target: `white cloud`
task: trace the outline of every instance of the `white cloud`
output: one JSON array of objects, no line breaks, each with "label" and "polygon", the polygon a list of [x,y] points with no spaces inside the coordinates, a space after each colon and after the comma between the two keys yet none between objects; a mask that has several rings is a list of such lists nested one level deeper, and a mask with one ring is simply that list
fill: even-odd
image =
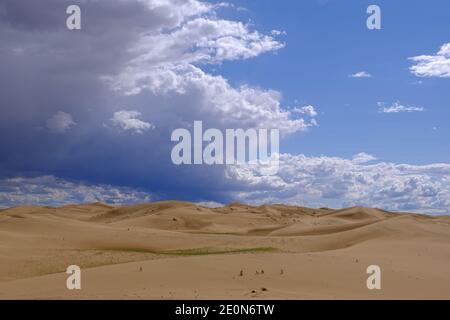
[{"label": "white cloud", "polygon": [[212,201],[202,201],[194,203],[200,206],[211,208],[216,208],[224,206],[225,204]]},{"label": "white cloud", "polygon": [[[170,112],[183,115],[186,123],[190,117],[198,116],[193,120],[202,120],[218,127],[235,128],[279,128],[282,134],[289,134],[294,132],[307,130],[312,124],[304,119],[292,119],[289,111],[283,109],[280,102],[282,94],[273,90],[266,90],[245,85],[237,88],[231,87],[227,80],[220,76],[214,76],[206,73],[196,66],[188,64],[165,67],[158,67],[141,74],[122,74],[120,81],[121,88],[127,88],[137,94],[147,90],[156,96],[189,97],[188,101],[185,97],[182,102],[172,104]],[[161,112],[169,112],[169,110],[161,110]]]},{"label": "white cloud", "polygon": [[385,107],[384,108],[383,103],[379,102],[378,105],[380,108],[380,112],[383,113],[392,113],[411,112],[422,112],[426,110],[422,107],[408,106],[403,105],[398,102],[396,102],[390,106],[389,107]]},{"label": "white cloud", "polygon": [[136,96],[150,93],[155,97],[189,97],[182,102],[173,103],[170,107],[172,113],[182,114],[186,117],[182,123],[187,123],[187,118],[198,114],[204,122],[212,122],[219,127],[238,128],[254,127],[265,128],[280,128],[282,134],[289,134],[298,131],[305,130],[314,125],[310,120],[291,118],[291,113],[280,105],[281,93],[245,85],[233,88],[224,77],[208,74],[200,68],[203,64],[219,64],[223,61],[252,58],[267,52],[279,50],[284,45],[270,36],[251,30],[249,26],[237,21],[218,19],[212,6],[207,14],[202,14],[193,18],[189,18],[178,26],[161,32],[144,32],[129,52],[132,56],[119,72],[115,74],[105,75],[101,78],[110,83],[116,92],[129,96]]},{"label": "white cloud", "polygon": [[433,55],[422,55],[409,58],[411,60],[417,64],[410,67],[410,71],[415,75],[419,77],[440,77],[445,78],[450,77],[450,43],[445,43],[440,49],[437,54]]},{"label": "white cloud", "polygon": [[365,71],[360,71],[362,72],[357,72],[355,73],[350,75],[350,77],[355,78],[371,78],[372,76],[372,75]]},{"label": "white cloud", "polygon": [[318,113],[317,112],[315,109],[315,107],[311,105],[307,105],[309,106],[299,107],[295,107],[293,110],[293,112],[300,114],[302,114],[306,115],[310,117],[316,117]]},{"label": "white cloud", "polygon": [[179,27],[165,32],[143,33],[130,51],[136,56],[127,66],[129,74],[130,69],[139,74],[139,70],[161,66],[167,67],[171,65],[182,64],[219,64],[226,60],[248,59],[266,52],[277,50],[285,46],[272,37],[258,32],[249,30],[249,27],[238,21],[222,20],[213,18],[209,16],[201,16],[187,21]]},{"label": "white cloud", "polygon": [[151,11],[157,13],[158,22],[163,23],[163,27],[173,28],[178,26],[190,18],[210,12],[214,9],[214,5],[204,1],[190,0],[136,0],[139,2],[145,3]]},{"label": "white cloud", "polygon": [[374,156],[363,152],[355,155],[354,154],[352,161],[357,164],[361,164],[376,160],[378,159]]},{"label": "white cloud", "polygon": [[400,211],[414,211],[432,214],[450,214],[450,164],[412,165],[381,162],[369,162],[376,158],[365,153],[361,153],[350,159],[335,157],[307,157],[303,155],[280,154],[280,168],[276,176],[260,176],[257,166],[228,166],[228,177],[240,183],[240,189],[234,193],[235,198],[243,202],[258,203],[287,203],[311,206],[346,207],[356,205],[368,206]]},{"label": "white cloud", "polygon": [[137,133],[142,133],[146,130],[153,129],[154,125],[150,123],[139,120],[137,117],[141,115],[141,113],[136,111],[132,111],[122,110],[123,111],[114,112],[113,116],[110,120],[116,125],[120,127],[124,130],[128,130],[133,131]]},{"label": "white cloud", "polygon": [[[222,191],[230,194],[234,200],[252,204],[273,203],[284,203],[320,207],[324,206],[337,208],[357,205],[377,207],[389,210],[420,212],[430,214],[450,214],[450,164],[439,163],[424,165],[397,164],[384,162],[375,162],[376,158],[366,153],[360,153],[349,159],[334,157],[309,157],[302,155],[281,154],[278,174],[271,176],[261,176],[258,166],[227,166],[226,171],[226,180],[219,182],[228,187]],[[4,206],[12,206],[24,204],[56,205],[100,201],[111,203],[131,203],[144,202],[156,199],[152,195],[135,189],[108,185],[97,185],[78,183],[50,176],[31,178],[0,179],[0,203]],[[207,201],[200,204],[206,205]]]},{"label": "white cloud", "polygon": [[139,203],[151,201],[153,198],[150,194],[130,188],[107,185],[98,185],[87,184],[60,179],[50,175],[31,178],[25,178],[21,177],[0,179],[0,204],[5,207],[17,206],[26,204],[43,205],[62,205],[72,203],[88,203],[100,201],[113,204],[132,203]]},{"label": "white cloud", "polygon": [[271,34],[275,36],[286,35],[287,35],[287,32],[286,31],[282,31],[275,29],[271,31]]},{"label": "white cloud", "polygon": [[53,133],[64,133],[68,131],[72,126],[76,125],[71,115],[67,113],[59,111],[50,118],[47,120],[46,125],[48,130]]}]

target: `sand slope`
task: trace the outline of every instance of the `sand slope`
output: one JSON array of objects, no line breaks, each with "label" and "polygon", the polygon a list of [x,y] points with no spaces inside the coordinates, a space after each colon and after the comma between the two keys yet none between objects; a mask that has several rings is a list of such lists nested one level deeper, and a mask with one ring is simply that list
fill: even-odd
[{"label": "sand slope", "polygon": [[[305,299],[425,298],[450,299],[450,218],[410,214],[396,214],[376,209],[357,207],[342,210],[316,209],[282,205],[267,205],[256,207],[236,203],[220,208],[206,208],[186,202],[166,201],[138,205],[114,207],[99,203],[67,206],[57,208],[30,206],[7,209],[0,212],[0,299],[21,298],[31,299],[38,298],[129,298],[158,299],[174,298]],[[65,286],[65,269],[72,264],[82,267],[82,291],[68,291]],[[372,264],[380,265],[382,272],[382,290],[368,290],[366,286],[366,267]]]}]

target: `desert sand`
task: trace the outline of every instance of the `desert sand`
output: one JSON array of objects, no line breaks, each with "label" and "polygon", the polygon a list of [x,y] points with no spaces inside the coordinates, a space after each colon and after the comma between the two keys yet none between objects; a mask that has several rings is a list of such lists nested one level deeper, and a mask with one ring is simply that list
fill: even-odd
[{"label": "desert sand", "polygon": [[[325,208],[315,209],[282,205],[267,205],[256,207],[236,203],[219,208],[208,208],[185,202],[165,201],[131,206],[111,206],[100,203],[56,207],[23,206],[0,211],[0,299],[450,299],[450,217],[437,217],[407,213],[391,213],[382,210],[360,207],[338,210]],[[70,265],[79,265],[82,270],[82,290],[67,290],[65,269]],[[369,290],[366,285],[368,265],[378,265],[381,269],[382,290]]]}]

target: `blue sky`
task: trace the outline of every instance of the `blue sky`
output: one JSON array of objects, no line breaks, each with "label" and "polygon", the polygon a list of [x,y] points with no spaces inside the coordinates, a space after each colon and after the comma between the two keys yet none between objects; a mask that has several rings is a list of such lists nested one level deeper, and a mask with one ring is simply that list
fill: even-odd
[{"label": "blue sky", "polygon": [[[450,109],[447,104],[450,99],[450,79],[419,78],[409,72],[410,62],[408,57],[424,54],[434,54],[449,39],[450,21],[450,3],[443,1],[376,1],[382,11],[382,30],[367,30],[366,25],[366,9],[374,1],[234,1],[235,5],[248,8],[238,14],[243,20],[248,19],[258,28],[284,30],[287,34],[281,38],[287,45],[275,54],[268,54],[249,61],[224,63],[219,72],[236,83],[245,82],[282,91],[284,104],[294,106],[296,102],[317,106],[321,128],[308,133],[307,139],[303,134],[293,135],[281,145],[288,152],[298,152],[316,156],[323,155],[333,155],[347,157],[361,151],[371,153],[386,161],[422,164],[433,162],[448,162],[450,157],[449,130]],[[380,101],[390,104],[397,102],[426,108],[425,112],[405,114],[379,114],[377,105]],[[373,76],[369,79],[355,79],[348,76],[359,71],[367,71]]]},{"label": "blue sky", "polygon": [[[449,144],[450,58],[450,4],[446,1],[346,1],[340,0],[271,1],[129,0],[99,1],[79,0],[82,30],[68,30],[66,26],[68,0],[5,0],[0,3],[0,156],[0,207],[28,204],[58,205],[76,202],[132,203],[168,199],[220,204],[237,201],[255,204],[284,203],[317,207],[368,206],[400,211],[415,211],[436,214],[450,214],[450,148]],[[263,176],[253,167],[190,165],[177,166],[171,160],[171,132],[178,128],[191,128],[194,121],[200,120],[209,128],[227,129],[276,128],[282,132],[280,166],[276,176]],[[368,30],[366,9],[371,3],[381,7],[381,30]]]}]

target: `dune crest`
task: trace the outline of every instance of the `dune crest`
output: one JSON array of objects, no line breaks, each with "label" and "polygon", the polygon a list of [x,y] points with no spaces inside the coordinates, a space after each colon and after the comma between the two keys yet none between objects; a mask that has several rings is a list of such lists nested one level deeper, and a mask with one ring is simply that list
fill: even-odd
[{"label": "dune crest", "polygon": [[[277,204],[256,206],[234,203],[218,208],[210,208],[183,201],[162,201],[126,206],[114,206],[102,203],[95,203],[57,207],[26,206],[4,209],[0,214],[0,298],[22,297],[33,298],[93,298],[124,298],[124,294],[141,294],[142,298],[165,298],[169,287],[179,298],[196,298],[189,288],[199,287],[203,291],[196,296],[223,298],[253,298],[250,293],[255,285],[270,287],[268,291],[260,294],[268,298],[416,298],[434,296],[450,298],[450,275],[447,271],[450,264],[450,218],[404,213],[393,213],[374,208],[355,207],[337,210],[328,208],[317,209]],[[99,276],[90,289],[77,294],[64,291],[56,284],[65,277],[65,268],[72,264],[78,265],[89,275]],[[384,266],[384,278],[393,282],[381,293],[370,293],[364,287],[365,269],[370,263]],[[272,270],[269,276],[235,278],[241,269],[261,268]],[[161,287],[145,293],[139,284],[150,282],[160,283]],[[170,277],[166,271],[183,265],[182,276]],[[197,284],[202,277],[216,285],[212,286]],[[122,278],[131,280],[119,280],[116,286],[108,286],[109,280]],[[134,274],[134,269],[155,270],[152,274],[143,272]],[[327,288],[320,279],[325,279],[337,290]],[[46,281],[51,284],[37,289],[42,281]],[[282,269],[285,278],[278,278]]]}]

